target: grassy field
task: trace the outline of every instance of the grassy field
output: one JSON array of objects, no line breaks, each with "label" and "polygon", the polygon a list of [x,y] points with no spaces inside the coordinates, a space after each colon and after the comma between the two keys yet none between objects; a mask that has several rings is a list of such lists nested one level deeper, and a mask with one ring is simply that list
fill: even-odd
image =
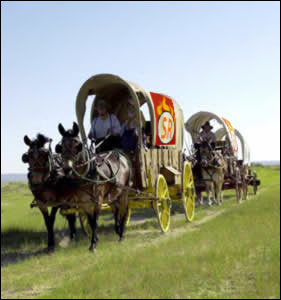
[{"label": "grassy field", "polygon": [[56,239],[59,246],[54,254],[50,255],[45,254],[46,240],[46,233],[43,219],[38,210],[28,208],[32,198],[26,184],[11,184],[1,186],[1,299],[28,298],[51,299],[136,298],[158,298],[261,299],[280,299],[280,167],[258,167],[257,171],[262,183],[257,196],[253,195],[250,187],[250,199],[238,205],[233,191],[225,193],[225,203],[220,207],[202,207],[196,210],[196,216],[193,223],[185,223],[181,208],[176,206],[173,214],[170,232],[164,235],[160,233],[156,218],[148,218],[153,216],[152,211],[147,214],[147,222],[132,222],[127,231],[127,239],[121,244],[117,242],[117,237],[113,232],[113,221],[110,214],[104,214],[101,220],[99,249],[95,255],[88,252],[89,241],[80,232],[78,242],[69,245],[66,242],[67,226],[64,218],[58,215],[56,225],[57,232]]}]

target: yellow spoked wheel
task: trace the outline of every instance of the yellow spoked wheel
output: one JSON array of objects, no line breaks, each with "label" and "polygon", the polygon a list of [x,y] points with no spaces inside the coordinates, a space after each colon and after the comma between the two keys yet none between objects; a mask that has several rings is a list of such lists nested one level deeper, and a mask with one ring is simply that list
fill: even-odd
[{"label": "yellow spoked wheel", "polygon": [[186,219],[189,223],[193,220],[195,213],[195,189],[193,177],[190,163],[186,162],[184,165],[183,176],[183,203]]},{"label": "yellow spoked wheel", "polygon": [[170,199],[168,186],[166,181],[163,175],[158,175],[157,181],[156,182],[155,193],[155,197],[158,198],[155,203],[155,208],[157,215],[160,227],[163,233],[167,232],[169,230],[170,222],[171,201]]},{"label": "yellow spoked wheel", "polygon": [[128,208],[128,214],[126,220],[126,226],[128,226],[130,222],[131,214],[131,210],[132,209]]},{"label": "yellow spoked wheel", "polygon": [[79,213],[79,217],[80,223],[83,233],[89,237],[90,240],[92,236],[92,231],[91,227],[89,223],[87,214],[83,212],[84,213]]}]

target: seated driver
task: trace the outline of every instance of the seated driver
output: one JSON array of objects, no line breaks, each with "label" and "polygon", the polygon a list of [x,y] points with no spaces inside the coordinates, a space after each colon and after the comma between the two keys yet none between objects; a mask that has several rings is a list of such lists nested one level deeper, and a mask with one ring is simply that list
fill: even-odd
[{"label": "seated driver", "polygon": [[211,131],[213,128],[210,124],[208,120],[202,127],[203,130],[201,131],[197,140],[197,143],[207,142],[211,145],[213,149],[215,149],[216,143],[216,138],[215,134]]},{"label": "seated driver", "polygon": [[199,149],[202,142],[206,142],[210,144],[213,150],[215,150],[216,144],[216,138],[215,134],[211,131],[213,128],[213,126],[211,126],[209,121],[207,121],[201,128],[203,129],[200,133],[194,146],[197,151],[197,158],[199,161],[201,160],[200,153]]},{"label": "seated driver", "polygon": [[99,152],[103,152],[111,150],[114,148],[120,148],[120,139],[121,129],[120,122],[114,114],[109,114],[109,105],[105,100],[101,99],[97,102],[96,108],[98,115],[92,122],[90,131],[88,136],[91,140],[95,140],[96,145],[103,140],[107,137],[107,138],[97,151]]}]

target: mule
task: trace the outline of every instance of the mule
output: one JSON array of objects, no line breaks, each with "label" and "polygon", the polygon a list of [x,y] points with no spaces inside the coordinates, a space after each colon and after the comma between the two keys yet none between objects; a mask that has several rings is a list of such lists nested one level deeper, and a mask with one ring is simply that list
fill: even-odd
[{"label": "mule", "polygon": [[247,200],[248,198],[248,182],[249,170],[249,166],[247,165],[243,165],[243,161],[242,163],[241,161],[239,167],[242,180],[242,186],[243,196],[243,200]]},{"label": "mule", "polygon": [[[36,200],[39,209],[43,215],[48,234],[48,251],[53,251],[55,247],[54,225],[57,212],[61,206],[63,186],[61,180],[63,177],[62,170],[59,164],[59,157],[53,154],[49,146],[49,149],[45,148],[45,144],[52,141],[42,134],[38,134],[36,139],[32,140],[26,135],[24,138],[24,142],[29,148],[27,152],[23,154],[22,161],[29,164],[28,182],[31,190]],[[76,219],[75,214],[66,215],[69,224],[70,234],[70,239],[74,240],[76,233],[76,225],[75,227]],[[53,206],[50,213],[49,212],[48,207],[51,202]],[[59,189],[60,193],[57,193]]]},{"label": "mule", "polygon": [[115,230],[119,237],[119,241],[123,241],[126,221],[128,214],[128,190],[123,188],[131,185],[131,169],[128,159],[123,155],[118,152],[112,151],[97,154],[94,146],[91,152],[82,143],[79,137],[79,126],[74,121],[72,129],[66,131],[61,123],[58,128],[62,138],[61,143],[56,146],[56,152],[61,154],[63,162],[63,168],[68,177],[76,180],[79,184],[74,197],[77,205],[85,211],[88,217],[88,221],[92,230],[91,244],[89,250],[94,252],[97,247],[98,241],[97,229],[98,227],[98,220],[103,203],[110,205],[113,211],[115,220]]},{"label": "mule", "polygon": [[[214,151],[208,142],[202,142],[199,148],[201,160],[200,163],[203,181],[204,181],[206,185],[206,189],[208,200],[208,204],[212,206],[212,201],[210,195],[212,193],[214,200],[217,205],[221,205],[223,201],[223,194],[222,189],[224,181],[224,176],[227,167],[224,159],[222,155],[219,151]],[[202,199],[202,195],[199,196],[201,197],[200,201],[201,205],[203,203]]]}]

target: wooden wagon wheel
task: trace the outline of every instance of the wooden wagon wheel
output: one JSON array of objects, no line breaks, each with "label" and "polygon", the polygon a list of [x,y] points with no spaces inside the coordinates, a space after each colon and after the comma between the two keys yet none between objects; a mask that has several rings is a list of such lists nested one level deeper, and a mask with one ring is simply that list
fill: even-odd
[{"label": "wooden wagon wheel", "polygon": [[171,201],[170,199],[168,186],[164,176],[162,175],[158,175],[158,177],[156,181],[155,192],[155,197],[158,198],[155,202],[154,204],[154,208],[157,214],[158,219],[161,230],[164,233],[168,231],[170,224]]},{"label": "wooden wagon wheel", "polygon": [[91,227],[89,223],[87,214],[85,213],[80,212],[79,214],[79,218],[82,231],[85,235],[89,237],[90,240],[92,236],[92,231]]},{"label": "wooden wagon wheel", "polygon": [[126,220],[126,226],[128,226],[130,222],[131,214],[131,210],[132,209],[128,208],[128,214]]},{"label": "wooden wagon wheel", "polygon": [[190,223],[193,219],[195,214],[195,188],[194,183],[193,176],[190,163],[186,162],[184,165],[183,174],[183,202],[186,220]]}]

